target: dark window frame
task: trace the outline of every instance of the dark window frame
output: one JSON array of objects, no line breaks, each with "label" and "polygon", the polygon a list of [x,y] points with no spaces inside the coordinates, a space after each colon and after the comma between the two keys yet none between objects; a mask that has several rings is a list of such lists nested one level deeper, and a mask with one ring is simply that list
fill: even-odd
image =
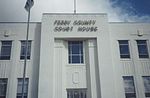
[{"label": "dark window frame", "polygon": [[[118,40],[119,45],[120,57],[122,59],[130,59],[130,53],[129,40]],[[128,53],[125,53],[126,52]]]},{"label": "dark window frame", "polygon": [[84,64],[84,54],[83,51],[84,53],[83,46],[83,41],[68,41],[68,63],[71,64]]},{"label": "dark window frame", "polygon": [[[18,78],[17,91],[16,98],[22,98],[22,86],[23,78]],[[29,85],[29,78],[25,78],[25,83],[24,81],[25,85],[24,83],[24,89],[28,90],[26,91],[28,92],[24,92],[24,98],[28,98],[28,93],[29,89],[28,91]],[[19,89],[19,93],[18,90],[20,87],[21,91]],[[21,82],[20,83],[20,81],[21,81]],[[26,89],[26,87],[27,87],[27,88]]]},{"label": "dark window frame", "polygon": [[[150,97],[150,91],[149,87],[146,87],[148,85],[145,83],[145,79],[143,78],[149,78],[148,81],[148,82],[150,86],[150,76],[142,76],[144,85],[145,93],[145,97]],[[146,89],[148,88],[148,92]]]},{"label": "dark window frame", "polygon": [[[136,40],[137,43],[138,53],[139,58],[141,59],[144,58],[142,59],[146,58],[149,58],[149,53],[148,49],[147,40]],[[144,53],[143,54],[143,52],[144,52]]]},{"label": "dark window frame", "polygon": [[[134,77],[132,76],[123,76],[124,87],[125,93],[125,97],[128,98],[136,98],[136,93],[134,81]],[[127,84],[125,83],[127,80],[129,80],[128,82],[129,84],[125,85]],[[128,85],[129,85],[131,86],[127,86]],[[126,89],[126,85],[127,87]]]},{"label": "dark window frame", "polygon": [[11,56],[12,51],[11,53],[12,49],[12,41],[10,40],[4,40],[2,41],[1,42],[1,47],[0,56],[0,60],[10,60]]},{"label": "dark window frame", "polygon": [[[2,95],[1,96],[2,91],[1,93],[2,88],[1,90],[0,88],[0,98],[6,98],[7,86],[8,82],[8,78],[0,78],[0,85],[5,85],[6,86],[2,86],[3,90],[5,90],[2,92],[6,94]],[[2,82],[3,80],[3,84]],[[5,88],[3,88],[3,87],[4,87]],[[1,88],[1,86],[0,87]]]},{"label": "dark window frame", "polygon": [[[26,49],[25,51],[26,45],[26,40],[21,40],[21,45],[20,56],[20,60],[24,60],[25,58],[25,53]],[[27,56],[27,60],[30,60],[31,58],[31,53],[32,41],[30,40],[28,40],[28,49]]]},{"label": "dark window frame", "polygon": [[67,98],[87,98],[87,89],[85,88],[81,88],[77,89],[67,89]]}]

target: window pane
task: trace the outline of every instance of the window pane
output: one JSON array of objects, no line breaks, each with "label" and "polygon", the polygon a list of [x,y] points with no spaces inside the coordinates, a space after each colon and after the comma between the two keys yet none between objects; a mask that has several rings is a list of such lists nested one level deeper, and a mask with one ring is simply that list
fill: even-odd
[{"label": "window pane", "polygon": [[120,45],[120,53],[123,54],[129,54],[129,49],[128,45]]},{"label": "window pane", "polygon": [[137,40],[137,43],[140,44],[146,44],[146,40]]},{"label": "window pane", "polygon": [[[17,98],[20,98],[22,94],[22,87],[23,79],[21,78],[18,79],[17,93]],[[25,79],[24,88],[24,98],[27,98],[28,91],[28,87],[29,79],[27,78]]]},{"label": "window pane", "polygon": [[69,55],[68,59],[69,57],[69,63],[83,63],[83,42],[81,41],[68,41],[68,52],[69,50],[68,54],[69,53],[68,57]]},{"label": "window pane", "polygon": [[147,48],[146,45],[138,45],[139,54],[146,54],[144,55],[148,54]]},{"label": "window pane", "polygon": [[136,98],[136,94],[134,93],[126,93],[126,98]]},{"label": "window pane", "polygon": [[86,89],[68,89],[67,92],[67,98],[86,98]]},{"label": "window pane", "polygon": [[130,58],[130,55],[120,55],[121,58]]},{"label": "window pane", "polygon": [[80,63],[80,57],[78,56],[72,56],[72,63]]},{"label": "window pane", "polygon": [[2,45],[6,45],[7,46],[8,45],[9,47],[12,43],[12,41],[2,41]]},{"label": "window pane", "polygon": [[74,98],[79,98],[79,92],[75,91],[74,94]]},{"label": "window pane", "polygon": [[1,51],[0,58],[2,60],[9,60],[11,55],[11,51],[12,41],[2,41]]},{"label": "window pane", "polygon": [[136,96],[135,89],[133,76],[123,76],[124,85],[125,93],[126,98],[136,98]]},{"label": "window pane", "polygon": [[130,54],[129,49],[128,40],[119,40],[119,44],[120,54],[120,58],[130,58]]},{"label": "window pane", "polygon": [[150,98],[150,91],[149,93],[145,93],[145,97]]},{"label": "window pane", "polygon": [[150,76],[143,76],[144,85],[145,89],[145,92],[149,92],[150,94]]},{"label": "window pane", "polygon": [[[22,98],[21,94],[20,96],[17,96],[17,98]],[[27,95],[24,95],[24,98],[27,98]]]},{"label": "window pane", "polygon": [[138,48],[139,58],[149,58],[147,45],[146,40],[137,40],[137,44]]},{"label": "window pane", "polygon": [[134,83],[133,77],[131,76],[125,76],[123,77],[124,83],[125,92],[135,92]]},{"label": "window pane", "polygon": [[3,46],[3,48],[1,50],[1,55],[10,55],[11,51],[11,50],[10,46]]},{"label": "window pane", "polygon": [[[25,59],[26,47],[26,41],[21,41],[21,48],[20,59]],[[28,41],[28,46],[27,59],[30,59],[31,51],[31,41]]]},{"label": "window pane", "polygon": [[25,55],[25,49],[26,51],[25,46],[22,46],[21,49],[21,54],[24,55]]},{"label": "window pane", "polygon": [[79,54],[80,53],[80,49],[79,45],[72,45],[72,54]]},{"label": "window pane", "polygon": [[7,85],[7,79],[0,79],[0,97],[6,98],[4,97],[6,97]]},{"label": "window pane", "polygon": [[119,40],[119,44],[128,44],[128,40]]}]

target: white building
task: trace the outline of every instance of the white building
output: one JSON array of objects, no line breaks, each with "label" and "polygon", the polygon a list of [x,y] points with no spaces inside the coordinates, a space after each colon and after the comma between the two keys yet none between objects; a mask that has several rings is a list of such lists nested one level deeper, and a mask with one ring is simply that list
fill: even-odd
[{"label": "white building", "polygon": [[[150,23],[134,23],[126,22],[128,23],[116,22],[108,22],[107,14],[62,14],[50,13],[52,14],[44,13],[41,23],[30,23],[29,46],[29,50],[28,55],[25,88],[25,98],[150,98]],[[23,74],[25,45],[26,33],[26,23],[0,23],[0,98],[21,98],[22,74]]]}]

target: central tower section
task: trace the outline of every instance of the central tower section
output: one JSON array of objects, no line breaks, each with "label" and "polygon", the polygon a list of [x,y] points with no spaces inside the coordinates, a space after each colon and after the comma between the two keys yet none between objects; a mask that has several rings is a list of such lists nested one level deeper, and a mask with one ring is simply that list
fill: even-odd
[{"label": "central tower section", "polygon": [[[111,58],[108,50],[105,54],[103,50],[107,50],[109,46],[109,37],[107,17],[106,14],[44,14],[42,20],[41,41],[40,58],[40,62],[39,85],[39,98],[101,98],[101,86],[100,82],[105,85],[107,78],[104,77],[108,72],[101,70],[106,68],[105,63],[108,64],[106,60]],[[105,90],[110,88],[111,86],[107,87],[109,88],[104,88]],[[101,58],[106,55],[108,57]],[[100,65],[99,61],[102,61]],[[109,95],[111,94],[106,94]]]}]

